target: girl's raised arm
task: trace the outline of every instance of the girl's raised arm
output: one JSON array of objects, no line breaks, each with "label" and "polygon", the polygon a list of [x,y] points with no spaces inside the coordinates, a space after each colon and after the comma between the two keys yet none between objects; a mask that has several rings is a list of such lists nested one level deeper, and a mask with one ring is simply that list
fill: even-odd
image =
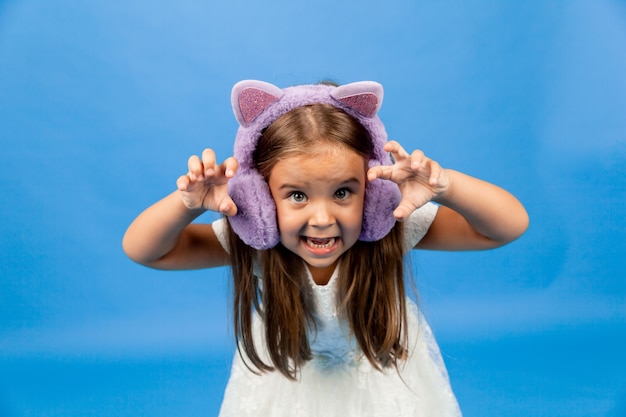
[{"label": "girl's raised arm", "polygon": [[416,247],[424,249],[451,250],[465,250],[488,249],[504,245],[519,237],[527,229],[529,220],[526,210],[514,196],[500,187],[453,170],[444,169],[435,161],[427,157],[420,150],[409,154],[396,141],[390,141],[385,146],[385,150],[392,153],[396,162],[391,166],[379,166],[371,168],[368,173],[368,180],[384,179],[396,182],[402,193],[402,199],[394,214],[399,221],[406,219],[414,210],[432,200],[441,205],[434,220],[427,233]]},{"label": "girl's raised arm", "polygon": [[527,212],[519,201],[507,191],[495,185],[452,170],[445,170],[451,183],[446,192],[432,199],[441,205],[433,222],[424,238],[418,244],[416,248],[444,250],[467,250],[490,249],[504,245],[516,239],[526,231],[529,223]]},{"label": "girl's raised arm", "polygon": [[136,218],[128,228],[123,239],[123,249],[129,257],[140,264],[159,269],[195,269],[226,265],[229,261],[229,256],[218,241],[211,225],[205,224],[192,224],[193,220],[207,210],[215,211],[227,215],[235,215],[237,210],[235,205],[228,195],[227,188],[228,180],[234,176],[238,166],[237,161],[233,158],[229,158],[220,165],[216,165],[214,152],[208,149],[203,152],[202,157],[192,156],[189,160],[189,172],[179,178],[177,182],[178,190],[149,207]]}]

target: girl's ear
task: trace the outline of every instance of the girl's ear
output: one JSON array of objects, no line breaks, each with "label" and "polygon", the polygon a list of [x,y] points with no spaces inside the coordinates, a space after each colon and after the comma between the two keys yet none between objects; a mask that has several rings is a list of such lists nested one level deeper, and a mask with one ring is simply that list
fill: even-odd
[{"label": "girl's ear", "polygon": [[337,87],[330,92],[330,95],[336,100],[363,115],[370,118],[375,116],[378,112],[382,104],[383,98],[383,88],[381,84],[371,81],[363,81],[342,85]]},{"label": "girl's ear", "polygon": [[255,80],[243,80],[234,85],[231,94],[231,102],[234,113],[237,120],[241,126],[246,127],[251,123],[271,104],[282,97],[283,91],[272,84]]}]

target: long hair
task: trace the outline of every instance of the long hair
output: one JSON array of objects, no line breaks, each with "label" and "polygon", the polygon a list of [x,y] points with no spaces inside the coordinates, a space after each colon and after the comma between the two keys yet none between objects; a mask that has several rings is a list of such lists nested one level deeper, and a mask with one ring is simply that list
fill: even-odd
[{"label": "long hair", "polygon": [[[312,358],[307,332],[315,328],[314,303],[303,260],[280,244],[270,250],[258,251],[248,246],[229,228],[229,245],[234,285],[234,329],[239,352],[261,372],[277,370],[290,379],[295,379],[300,367]],[[397,365],[397,360],[405,357],[407,340],[402,237],[402,226],[398,222],[388,235],[376,242],[358,241],[342,255],[339,268],[337,302],[338,312],[348,323],[362,351],[371,364],[378,370]],[[315,146],[321,142],[331,143],[357,152],[367,161],[373,153],[373,146],[366,129],[347,113],[331,105],[315,104],[297,108],[283,115],[263,131],[254,154],[255,165],[266,181],[278,160],[315,151]],[[260,355],[253,339],[253,315],[255,310],[260,314],[264,324],[266,347],[270,363]]]}]

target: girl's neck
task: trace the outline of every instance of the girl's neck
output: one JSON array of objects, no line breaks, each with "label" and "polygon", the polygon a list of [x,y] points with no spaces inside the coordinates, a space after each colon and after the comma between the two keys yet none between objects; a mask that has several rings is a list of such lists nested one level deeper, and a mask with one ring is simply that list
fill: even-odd
[{"label": "girl's neck", "polygon": [[327,285],[331,278],[337,266],[338,261],[331,265],[321,268],[317,268],[307,265],[313,280],[316,284],[322,286]]}]

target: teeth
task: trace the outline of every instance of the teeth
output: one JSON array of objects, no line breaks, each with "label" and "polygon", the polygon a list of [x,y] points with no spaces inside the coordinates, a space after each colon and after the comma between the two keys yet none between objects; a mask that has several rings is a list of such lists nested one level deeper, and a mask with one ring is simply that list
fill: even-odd
[{"label": "teeth", "polygon": [[331,247],[335,242],[335,238],[311,238],[307,237],[307,244],[312,247],[317,248],[324,248]]}]

